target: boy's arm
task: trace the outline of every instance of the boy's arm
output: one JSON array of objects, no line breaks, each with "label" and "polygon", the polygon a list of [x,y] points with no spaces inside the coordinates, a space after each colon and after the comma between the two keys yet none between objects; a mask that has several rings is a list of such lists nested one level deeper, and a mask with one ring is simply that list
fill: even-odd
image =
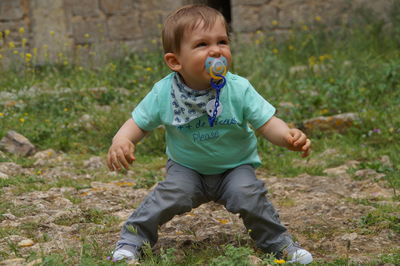
[{"label": "boy's arm", "polygon": [[130,118],[125,122],[116,134],[113,139],[111,147],[109,149],[107,159],[107,165],[111,171],[117,170],[117,171],[121,170],[121,167],[128,169],[130,164],[135,160],[134,152],[135,150],[135,144],[139,142],[148,132],[145,131],[139,128],[132,118]]},{"label": "boy's arm", "polygon": [[276,145],[288,148],[290,150],[303,152],[302,157],[308,156],[310,152],[311,142],[307,137],[301,130],[293,128],[293,129],[289,128],[287,124],[284,121],[274,116],[256,131],[259,132],[272,143]]}]

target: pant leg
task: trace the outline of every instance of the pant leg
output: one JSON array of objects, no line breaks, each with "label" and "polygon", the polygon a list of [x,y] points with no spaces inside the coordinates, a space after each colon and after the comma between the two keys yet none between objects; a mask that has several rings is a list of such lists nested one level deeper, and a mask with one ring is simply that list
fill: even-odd
[{"label": "pant leg", "polygon": [[242,165],[227,172],[218,190],[218,198],[217,202],[224,204],[227,210],[234,213],[239,213],[252,238],[256,241],[257,246],[266,252],[278,253],[282,249],[292,242],[291,236],[288,233],[286,228],[281,224],[278,214],[270,201],[267,200],[266,195],[267,191],[262,181],[256,178],[254,168],[250,165]]},{"label": "pant leg", "polygon": [[120,239],[116,245],[127,244],[134,245],[141,247],[144,242],[149,242],[152,247],[158,239],[158,227],[171,219],[175,216],[189,211],[193,208],[197,207],[208,200],[204,193],[203,187],[200,176],[197,172],[191,169],[187,168],[169,160],[167,164],[167,174],[165,180],[159,183],[153,191],[148,195],[137,209],[133,212],[124,225],[121,232]]}]

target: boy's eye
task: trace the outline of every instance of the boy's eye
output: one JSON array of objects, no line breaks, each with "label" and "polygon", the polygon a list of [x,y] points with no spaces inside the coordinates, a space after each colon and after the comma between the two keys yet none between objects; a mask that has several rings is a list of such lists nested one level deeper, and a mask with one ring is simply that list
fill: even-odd
[{"label": "boy's eye", "polygon": [[219,44],[227,45],[228,43],[229,42],[225,40],[221,40],[220,42],[219,40]]},{"label": "boy's eye", "polygon": [[202,47],[207,45],[207,43],[203,42],[199,42],[201,43],[196,44],[196,47]]}]

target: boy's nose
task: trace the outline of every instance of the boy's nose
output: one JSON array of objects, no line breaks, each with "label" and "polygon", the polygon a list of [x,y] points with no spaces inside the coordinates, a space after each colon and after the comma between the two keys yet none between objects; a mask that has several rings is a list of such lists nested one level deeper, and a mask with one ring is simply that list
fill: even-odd
[{"label": "boy's nose", "polygon": [[221,55],[221,49],[216,45],[214,45],[210,47],[210,49],[209,56],[214,57],[220,57]]}]

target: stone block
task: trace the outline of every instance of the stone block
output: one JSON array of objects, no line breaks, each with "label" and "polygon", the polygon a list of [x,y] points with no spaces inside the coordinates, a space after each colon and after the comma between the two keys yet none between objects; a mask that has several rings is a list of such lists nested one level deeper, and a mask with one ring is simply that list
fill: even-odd
[{"label": "stone block", "polygon": [[[132,12],[132,14],[125,16],[113,16],[109,18],[108,22],[108,28],[110,35],[111,40],[129,40],[143,37],[142,25],[140,25],[138,12]],[[148,27],[145,24],[144,26],[147,30]]]},{"label": "stone block", "polygon": [[35,60],[40,63],[44,62],[55,56],[58,52],[66,52],[70,47],[65,45],[70,42],[67,32],[67,21],[66,23],[63,0],[31,0],[30,3],[31,13],[32,47],[38,48],[38,56]]},{"label": "stone block", "polygon": [[108,37],[107,33],[106,24],[103,19],[93,19],[89,20],[80,20],[72,22],[73,37],[76,44],[93,43],[97,41],[102,41]]},{"label": "stone block", "polygon": [[22,19],[24,14],[22,6],[22,0],[1,0],[0,3],[0,20],[17,20]]},{"label": "stone block", "polygon": [[260,13],[260,9],[259,7],[249,6],[236,6],[238,7],[232,9],[232,26],[235,32],[254,32],[257,30],[261,29],[261,25],[259,13]]},{"label": "stone block", "polygon": [[98,0],[68,0],[71,1],[72,13],[74,16],[91,17],[95,17],[100,16],[101,13]]},{"label": "stone block", "polygon": [[[273,27],[275,26],[271,23],[274,21],[278,21],[278,9],[274,6],[269,5],[265,5],[260,8],[260,16],[259,14],[260,19],[260,23],[262,28],[264,29],[268,29]],[[280,27],[279,23],[277,26]]]},{"label": "stone block", "polygon": [[103,12],[108,15],[125,14],[129,13],[134,7],[134,2],[131,0],[100,0],[100,7]]},{"label": "stone block", "polygon": [[146,29],[147,30],[143,31],[143,36],[150,37],[157,37],[161,36],[161,29],[157,26],[163,24],[164,16],[165,16],[162,11],[152,10],[151,11],[147,11],[141,12],[140,17],[140,24],[142,29]]}]

